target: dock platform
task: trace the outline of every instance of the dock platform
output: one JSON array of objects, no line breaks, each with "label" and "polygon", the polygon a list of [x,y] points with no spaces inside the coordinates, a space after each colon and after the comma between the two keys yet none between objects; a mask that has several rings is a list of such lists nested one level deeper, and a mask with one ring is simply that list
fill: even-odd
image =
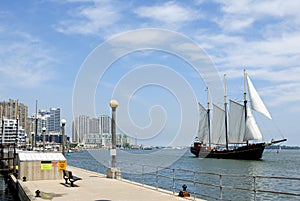
[{"label": "dock platform", "polygon": [[[59,201],[66,200],[79,201],[83,200],[88,201],[154,201],[160,200],[173,201],[181,201],[194,200],[199,201],[202,199],[195,199],[192,197],[183,198],[178,196],[177,192],[174,196],[172,192],[161,189],[157,190],[153,187],[140,185],[125,180],[121,180],[106,178],[105,175],[71,166],[68,166],[67,169],[72,171],[74,175],[83,179],[74,183],[74,187],[70,187],[70,185],[66,185],[64,179],[58,180],[51,180],[25,181],[19,180],[19,184],[30,200],[48,200]],[[36,197],[36,191],[40,191],[40,197]]]}]

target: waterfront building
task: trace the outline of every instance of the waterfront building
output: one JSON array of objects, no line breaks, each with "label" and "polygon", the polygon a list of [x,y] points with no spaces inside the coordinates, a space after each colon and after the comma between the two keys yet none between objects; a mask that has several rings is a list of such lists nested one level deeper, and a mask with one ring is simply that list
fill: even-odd
[{"label": "waterfront building", "polygon": [[107,115],[102,115],[99,117],[100,121],[100,131],[102,135],[105,135],[110,133],[111,131],[111,118]]},{"label": "waterfront building", "polygon": [[17,100],[8,99],[10,100],[9,101],[5,101],[1,102],[0,101],[1,113],[0,117],[1,121],[3,116],[6,119],[16,119],[17,115],[18,115],[18,123],[24,130],[25,128],[26,133],[31,131],[27,130],[28,112],[28,106],[23,103],[22,103]]},{"label": "waterfront building", "polygon": [[73,132],[72,137],[73,142],[83,143],[84,144],[88,146],[93,147],[101,146],[102,142],[101,139],[99,118],[90,117],[85,115],[81,115],[78,117],[76,117],[72,124],[72,128]]},{"label": "waterfront building", "polygon": [[72,142],[79,142],[78,131],[76,125],[77,127],[76,121],[76,117],[75,120],[72,121]]},{"label": "waterfront building", "polygon": [[[87,147],[93,148],[94,147],[111,147],[111,118],[107,115],[101,115],[99,118],[91,117],[84,115],[78,115],[80,116],[76,117],[72,124],[72,138],[73,142],[75,142],[83,144]],[[120,147],[125,146],[123,145],[131,141],[129,139],[126,135],[121,134],[117,134],[117,145]]]},{"label": "waterfront building", "polygon": [[75,142],[81,143],[85,143],[85,141],[86,137],[89,132],[89,125],[88,127],[89,121],[89,117],[85,115],[81,115],[77,117],[76,117],[72,124],[72,131],[73,129],[72,136],[72,141]]},{"label": "waterfront building", "polygon": [[111,145],[111,117],[107,115],[102,115],[99,117],[100,121],[100,126],[101,142],[102,143],[101,146],[104,147],[110,147]]},{"label": "waterfront building", "polygon": [[90,117],[89,120],[89,133],[96,134],[100,134],[99,120],[98,118],[94,118]]},{"label": "waterfront building", "polygon": [[50,107],[49,112],[50,117],[48,118],[47,127],[47,138],[46,138],[48,142],[53,143],[61,143],[61,127],[60,123],[61,119],[61,112],[60,108],[51,108]]},{"label": "waterfront building", "polygon": [[48,120],[48,126],[47,130],[50,132],[59,133],[60,131],[60,123],[61,117],[60,115],[61,111],[60,113],[60,108],[50,108],[49,110],[49,114],[50,116]]},{"label": "waterfront building", "polygon": [[[27,140],[26,137],[29,136],[31,141],[32,134],[36,132],[36,114],[34,114],[30,117],[28,117],[28,106],[15,100],[9,99],[9,101],[0,102],[0,110],[1,112],[0,119],[2,122],[2,119],[15,120],[18,118],[18,124],[19,130],[18,132],[21,137],[18,137],[18,142],[23,143],[29,140],[29,137]],[[51,108],[48,110],[39,110],[37,117],[38,121],[37,122],[37,133],[36,140],[37,142],[42,141],[42,128],[46,126],[46,141],[49,142],[61,143],[60,128],[60,108]],[[14,128],[7,128],[6,133],[17,132],[10,130]],[[7,137],[10,138],[12,137]]]},{"label": "waterfront building", "polygon": [[[1,124],[0,137],[1,144],[12,144],[17,143],[18,146],[25,146],[26,141],[26,137],[25,130],[21,127],[23,126],[17,126],[17,120],[15,119],[3,119],[1,122],[2,126]],[[17,131],[18,128],[18,133]],[[2,132],[3,129],[3,134]]]},{"label": "waterfront building", "polygon": [[130,143],[130,138],[125,134],[118,134],[116,135],[117,139],[116,137],[117,143],[117,147],[122,147],[126,148],[124,147],[129,147]]},{"label": "waterfront building", "polygon": [[48,110],[40,110],[38,111],[38,115],[34,114],[30,117],[31,126],[31,133],[35,133],[36,125],[36,117],[37,119],[37,134],[35,137],[35,139],[37,143],[41,143],[43,140],[43,133],[42,128],[44,127],[46,128],[45,135],[45,141],[48,143],[61,143],[60,122],[60,108],[51,108]]},{"label": "waterfront building", "polygon": [[88,128],[89,128],[87,133],[86,140],[86,144],[91,146],[94,147],[101,147],[101,140],[100,127],[99,118],[95,118],[89,117],[88,124]]},{"label": "waterfront building", "polygon": [[38,127],[39,132],[42,131],[40,130],[43,126],[47,128],[47,131],[48,133],[53,132],[55,133],[60,132],[60,108],[51,108],[48,110],[39,110],[38,115],[38,119],[39,119],[43,120],[41,122],[42,127]]},{"label": "waterfront building", "polygon": [[21,126],[19,129],[18,127],[18,134],[17,143],[18,147],[26,147],[27,141],[28,143],[28,138],[26,133],[25,132],[25,128],[24,130]]},{"label": "waterfront building", "polygon": [[[40,110],[37,116],[35,115],[37,114],[32,114],[32,117],[31,115],[30,119],[32,123],[32,132],[34,132],[36,136],[35,135],[36,141],[37,142],[41,141],[43,140],[42,135],[42,128],[45,127],[46,127],[46,131],[45,133],[47,136],[48,132],[47,128],[48,120],[48,119],[50,116],[46,110]],[[37,124],[37,133],[35,133],[36,131],[36,122]],[[36,120],[37,117],[37,122]]]}]

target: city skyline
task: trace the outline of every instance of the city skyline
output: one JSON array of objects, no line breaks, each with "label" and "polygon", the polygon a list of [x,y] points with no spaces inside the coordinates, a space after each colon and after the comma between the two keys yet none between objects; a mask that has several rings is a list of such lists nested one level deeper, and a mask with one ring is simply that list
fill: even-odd
[{"label": "city skyline", "polygon": [[[37,136],[40,136],[42,133],[42,128],[46,128],[45,132],[48,136],[48,134],[60,135],[61,131],[61,120],[60,108],[54,107],[49,107],[49,109],[39,109],[37,103],[36,108],[38,110],[30,115],[28,113],[28,108],[27,104],[23,103],[18,100],[9,99],[1,102],[0,101],[1,111],[0,119],[5,121],[5,125],[9,123],[6,122],[17,122],[18,118],[18,126],[21,131],[27,134],[29,140],[31,140],[30,136],[37,131]],[[73,120],[72,125],[79,119],[82,118],[86,119],[87,123],[87,128],[83,128],[84,132],[79,135],[85,135],[78,138],[80,140],[73,140],[77,138],[74,135],[74,128],[72,129],[72,133],[69,133],[68,137],[72,137],[73,142],[81,143],[85,141],[81,139],[87,139],[89,134],[110,134],[110,122],[111,120],[109,116],[105,114],[102,114],[98,117],[94,117],[83,115],[81,114]],[[38,127],[36,131],[35,124],[36,119],[38,119]]]},{"label": "city skyline", "polygon": [[[203,54],[210,59],[222,83],[224,73],[227,74],[228,96],[241,103],[243,97],[243,70],[246,69],[268,108],[273,119],[263,130],[267,134],[266,141],[283,136],[287,138],[286,145],[300,145],[298,130],[300,83],[299,73],[300,69],[298,58],[300,53],[300,15],[297,9],[300,5],[297,1],[270,0],[256,1],[214,1],[196,0],[187,2],[175,1],[141,1],[125,4],[120,1],[92,1],[71,0],[61,1],[53,0],[25,2],[13,2],[5,0],[0,2],[0,50],[1,54],[0,67],[0,99],[4,100],[13,99],[28,104],[28,114],[35,113],[35,100],[39,101],[39,108],[48,108],[54,106],[61,108],[61,118],[67,119],[66,132],[71,138],[72,122],[75,118],[73,105],[74,89],[86,61],[97,48],[113,39],[121,39],[119,43],[132,42],[126,47],[137,47],[146,40],[153,46],[157,46],[171,39],[150,35],[134,35],[134,41],[119,37],[133,30],[150,28],[168,30],[190,39],[203,50]],[[144,49],[136,50],[117,58],[104,73],[95,82],[94,99],[89,103],[78,103],[92,105],[91,109],[84,114],[97,117],[103,114],[111,115],[110,100],[120,96],[117,116],[120,126],[131,123],[136,127],[131,130],[125,127],[120,128],[125,134],[131,132],[132,138],[136,137],[144,143],[165,145],[172,144],[182,121],[181,110],[185,102],[181,102],[175,90],[183,93],[190,89],[194,97],[193,107],[197,108],[197,101],[206,106],[206,86],[210,84],[193,69],[189,61],[183,60],[182,55],[175,55],[163,49]],[[191,46],[178,46],[184,52],[192,52]],[[152,123],[155,128],[153,136],[147,129]],[[190,145],[191,139],[181,140],[182,145]],[[100,55],[98,65],[107,58]],[[125,107],[130,115],[122,116]],[[133,85],[134,80],[139,81],[139,87]],[[123,101],[126,96],[130,97],[129,103]],[[162,80],[168,80],[164,85],[157,82]],[[173,78],[163,73],[173,73]],[[94,90],[93,86],[84,91]],[[197,133],[189,133],[188,135],[197,135]],[[130,86],[134,90],[129,93]],[[195,58],[203,55],[194,55]],[[120,50],[113,49],[115,53]],[[179,84],[184,81],[185,85]]]},{"label": "city skyline", "polygon": [[[36,112],[28,116],[28,106],[18,100],[9,99],[0,103],[1,108],[1,113],[0,117],[1,121],[1,126],[5,134],[2,140],[3,143],[14,143],[17,138],[18,146],[31,145],[34,136],[35,143],[42,141],[44,132],[45,130],[45,139],[47,143],[61,143],[61,120],[60,108],[55,107],[51,107],[48,109],[39,109],[37,104],[36,106],[37,114]],[[73,120],[72,125],[72,132],[68,135],[74,143],[84,144],[88,147],[108,147],[111,143],[111,126],[110,128],[111,118],[107,115],[103,114],[98,117],[93,117],[84,115],[80,115]],[[130,141],[126,135],[118,133],[120,146],[128,146]]]}]

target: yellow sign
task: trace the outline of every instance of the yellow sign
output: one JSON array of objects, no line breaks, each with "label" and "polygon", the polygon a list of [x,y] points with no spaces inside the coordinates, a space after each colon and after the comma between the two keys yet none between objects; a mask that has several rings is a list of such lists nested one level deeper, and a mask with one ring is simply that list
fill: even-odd
[{"label": "yellow sign", "polygon": [[41,161],[41,170],[52,170],[52,165],[51,161]]},{"label": "yellow sign", "polygon": [[66,161],[59,161],[58,164],[58,170],[66,170]]}]

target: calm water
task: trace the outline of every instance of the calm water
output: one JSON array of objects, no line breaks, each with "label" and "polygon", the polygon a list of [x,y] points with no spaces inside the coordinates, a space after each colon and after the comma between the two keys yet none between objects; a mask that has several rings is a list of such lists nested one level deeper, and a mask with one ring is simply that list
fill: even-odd
[{"label": "calm water", "polygon": [[[118,151],[117,155],[118,167],[121,167],[122,177],[139,182],[143,182],[150,185],[155,185],[155,180],[152,176],[141,179],[141,175],[128,172],[134,169],[140,169],[141,167],[135,167],[126,163],[144,164],[183,169],[188,170],[228,174],[271,176],[295,177],[299,178],[300,166],[300,150],[281,150],[279,154],[276,154],[276,150],[265,150],[262,161],[227,160],[217,159],[201,159],[193,157],[188,150],[182,150],[171,149],[162,151],[131,150],[127,152],[123,151]],[[74,166],[102,173],[105,173],[110,161],[109,150],[91,150],[77,153],[73,153],[67,157],[68,164]],[[260,179],[257,179],[256,189],[260,189],[297,193],[300,193],[300,181]],[[222,177],[222,184],[227,186],[244,187],[253,188],[252,178],[250,178]],[[251,192],[243,191],[237,191],[223,190],[223,199],[232,200],[254,200],[254,196]],[[274,194],[258,193],[255,200],[291,200],[300,199],[300,197],[279,196]],[[219,197],[219,188],[200,186],[196,186],[196,191],[208,196],[215,195],[215,197]],[[210,183],[219,184],[219,177],[203,175],[196,175],[196,180]],[[193,179],[195,175],[187,172],[176,172],[176,177],[187,179]],[[172,190],[172,181],[165,181],[162,179],[159,187]],[[160,173],[172,176],[172,172],[168,170],[160,169]],[[176,182],[176,189],[180,189],[184,182]],[[187,184],[188,190],[193,191],[193,184]],[[202,197],[209,200],[215,200],[208,197]],[[156,170],[152,170],[148,169],[149,172]]]},{"label": "calm water", "polygon": [[7,183],[5,181],[4,175],[0,174],[0,200],[3,201],[13,201],[15,200],[12,194],[13,194],[9,189]]}]

